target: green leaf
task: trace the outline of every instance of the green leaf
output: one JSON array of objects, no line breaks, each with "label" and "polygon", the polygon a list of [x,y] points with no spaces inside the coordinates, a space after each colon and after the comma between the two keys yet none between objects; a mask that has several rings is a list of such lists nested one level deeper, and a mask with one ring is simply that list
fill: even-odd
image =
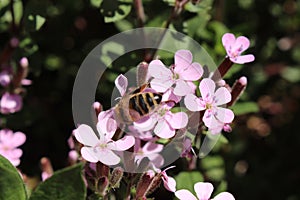
[{"label": "green leaf", "polygon": [[22,1],[18,0],[20,1],[14,1],[13,5],[13,9],[15,17],[15,23],[18,24],[19,24],[21,19],[23,15],[23,6]]},{"label": "green leaf", "polygon": [[82,177],[82,169],[83,165],[81,163],[76,165],[60,170],[56,172],[48,179],[44,182],[42,182],[32,194],[30,200],[59,200],[85,200],[86,196],[86,189],[85,184]]},{"label": "green leaf", "polygon": [[104,20],[106,23],[115,22],[119,20],[123,19],[130,13],[132,6],[132,0],[103,0],[101,3],[100,7],[100,11],[103,16],[104,16]]},{"label": "green leaf", "polygon": [[220,156],[208,156],[204,158],[201,161],[201,165],[203,169],[208,170],[212,168],[221,167],[225,166],[224,165],[224,161],[222,157]]},{"label": "green leaf", "polygon": [[249,113],[255,113],[259,111],[259,108],[256,102],[244,102],[240,103],[237,103],[233,106],[231,108],[235,114],[236,115],[241,115]]},{"label": "green leaf", "polygon": [[0,199],[7,200],[26,200],[27,198],[25,187],[25,186],[22,180],[21,176],[15,167],[5,158],[0,155]]},{"label": "green leaf", "polygon": [[45,22],[45,18],[39,15],[29,15],[28,18],[28,26],[31,31],[36,31],[40,29]]},{"label": "green leaf", "polygon": [[287,67],[289,68],[285,68],[282,72],[282,77],[283,77],[287,80],[293,83],[295,83],[299,81],[300,79],[300,69],[295,67]]},{"label": "green leaf", "polygon": [[103,1],[104,0],[90,0],[90,2],[92,6],[97,8],[100,7],[100,6]]},{"label": "green leaf", "polygon": [[176,184],[177,182],[176,188],[177,190],[182,189],[186,189],[194,193],[194,184],[198,182],[202,182],[204,180],[202,174],[200,172],[196,171],[192,171],[190,172],[182,172],[175,176]]},{"label": "green leaf", "polygon": [[213,0],[202,0],[201,2],[195,5],[190,1],[186,4],[184,8],[186,8],[184,9],[190,12],[196,13],[202,10],[210,10],[212,7]]}]

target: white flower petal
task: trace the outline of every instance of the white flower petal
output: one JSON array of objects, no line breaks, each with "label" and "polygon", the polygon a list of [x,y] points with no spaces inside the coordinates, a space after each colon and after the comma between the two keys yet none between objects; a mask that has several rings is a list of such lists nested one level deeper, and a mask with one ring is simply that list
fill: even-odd
[{"label": "white flower petal", "polygon": [[228,192],[223,192],[219,194],[212,199],[213,200],[235,200],[234,196]]},{"label": "white flower petal", "polygon": [[221,87],[217,89],[215,93],[215,100],[214,105],[223,105],[231,101],[231,95],[229,91],[225,87]]},{"label": "white flower petal", "polygon": [[176,85],[174,89],[174,94],[178,96],[184,96],[188,94],[193,92],[191,87],[183,80],[180,80],[180,79],[176,81]]},{"label": "white flower petal", "polygon": [[216,86],[214,81],[208,78],[203,79],[200,83],[199,87],[201,94],[202,98],[205,99],[206,99],[213,96],[215,91],[215,88]]},{"label": "white flower petal", "polygon": [[158,79],[165,80],[171,79],[172,75],[172,73],[170,69],[166,68],[164,64],[159,60],[154,60],[149,63],[148,74],[153,77]]},{"label": "white flower petal", "polygon": [[183,112],[179,112],[175,113],[169,112],[168,118],[167,116],[166,118],[168,122],[174,130],[175,129],[179,129],[183,128],[187,125],[188,121],[188,116],[187,114]]},{"label": "white flower petal", "polygon": [[215,117],[220,121],[224,123],[230,123],[232,122],[234,118],[234,114],[232,110],[226,108],[220,107],[216,107],[216,112]]},{"label": "white flower petal", "polygon": [[166,80],[153,78],[155,79],[151,80],[150,84],[151,88],[152,88],[156,91],[158,92],[162,92],[162,93],[169,89],[172,85],[173,85],[174,81],[170,79]]},{"label": "white flower petal", "polygon": [[209,200],[210,197],[213,191],[213,185],[211,183],[205,182],[199,182],[194,185],[194,189],[197,195],[198,199],[203,200]]},{"label": "white flower petal", "polygon": [[99,140],[91,127],[85,124],[83,124],[78,127],[78,128],[74,130],[74,134],[77,141],[85,145],[90,146],[95,146],[99,141]]},{"label": "white flower petal", "polygon": [[108,143],[108,148],[112,149],[110,150],[124,151],[128,149],[134,145],[135,143],[135,138],[132,136],[124,136],[123,138],[116,141],[112,143]]},{"label": "white flower petal", "polygon": [[103,150],[97,151],[96,155],[97,155],[99,161],[103,163],[103,164],[110,165],[115,165],[119,163],[120,163],[120,157],[118,156],[112,151],[108,149]]},{"label": "white flower petal", "polygon": [[205,106],[201,104],[201,103],[200,99],[196,96],[192,94],[188,94],[184,99],[184,103],[188,110],[193,111],[197,111],[204,110],[205,108]]},{"label": "white flower petal", "polygon": [[123,75],[122,74],[118,76],[115,80],[115,84],[121,95],[122,97],[125,93],[128,85],[128,81],[127,78]]},{"label": "white flower petal", "polygon": [[95,152],[94,152],[92,147],[82,147],[81,150],[81,154],[84,159],[90,162],[95,163],[99,161],[98,158],[98,157]]},{"label": "white flower petal", "polygon": [[183,190],[179,190],[175,192],[175,195],[178,199],[183,200],[197,200],[197,198],[189,191],[185,189],[181,189]]},{"label": "white flower petal", "polygon": [[175,129],[172,129],[168,123],[164,120],[160,120],[157,124],[154,130],[154,133],[161,138],[163,138],[167,139],[173,137],[175,134]]}]

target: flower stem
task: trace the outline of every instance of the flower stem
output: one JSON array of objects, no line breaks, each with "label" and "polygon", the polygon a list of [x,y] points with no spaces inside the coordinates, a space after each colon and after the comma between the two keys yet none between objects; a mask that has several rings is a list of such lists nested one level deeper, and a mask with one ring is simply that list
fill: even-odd
[{"label": "flower stem", "polygon": [[226,57],[216,70],[215,70],[213,75],[211,79],[215,81],[217,81],[224,77],[225,73],[226,74],[233,64],[233,62],[228,58],[230,57]]}]

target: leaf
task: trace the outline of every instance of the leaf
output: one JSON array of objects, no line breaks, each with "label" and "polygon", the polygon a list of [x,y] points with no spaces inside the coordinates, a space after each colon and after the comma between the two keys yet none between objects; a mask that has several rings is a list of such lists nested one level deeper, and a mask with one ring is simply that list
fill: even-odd
[{"label": "leaf", "polygon": [[224,161],[222,157],[220,156],[208,156],[204,158],[201,161],[201,167],[202,165],[203,169],[208,170],[212,168],[220,167],[224,166]]},{"label": "leaf", "polygon": [[196,13],[202,10],[210,10],[212,7],[213,0],[203,0],[199,3],[198,3],[195,5],[190,1],[186,4],[184,8],[186,8],[184,9],[190,12]]},{"label": "leaf", "polygon": [[176,188],[177,190],[182,189],[186,189],[192,192],[194,191],[194,184],[198,182],[202,182],[204,180],[202,174],[200,172],[196,171],[193,171],[189,172],[182,172],[175,176],[176,184],[177,182]]},{"label": "leaf", "polygon": [[21,176],[17,170],[7,159],[0,155],[0,199],[7,200],[16,200],[14,199],[22,200],[26,200],[27,198],[25,187],[25,186],[21,177]]},{"label": "leaf", "polygon": [[103,0],[101,3],[100,7],[100,11],[104,18],[105,23],[115,22],[119,20],[123,19],[130,13],[132,6],[132,0]]},{"label": "leaf", "polygon": [[23,15],[23,6],[22,1],[18,0],[20,1],[14,1],[13,5],[13,9],[15,17],[15,23],[18,24],[19,24]]},{"label": "leaf", "polygon": [[256,102],[244,102],[240,103],[237,103],[233,106],[231,108],[235,114],[236,115],[241,115],[249,113],[255,113],[259,111],[259,108]]},{"label": "leaf", "polygon": [[45,18],[39,15],[29,15],[28,18],[28,24],[27,24],[29,28],[29,30],[34,31],[36,31],[40,29],[45,22]]},{"label": "leaf", "polygon": [[282,77],[291,82],[294,83],[298,82],[300,79],[300,69],[295,67],[287,67],[289,68],[285,68],[282,72]]},{"label": "leaf", "polygon": [[90,2],[92,6],[97,8],[100,7],[101,4],[103,0],[90,0]]},{"label": "leaf", "polygon": [[60,170],[56,172],[48,179],[44,182],[42,182],[32,194],[30,200],[58,200],[85,200],[86,196],[86,189],[85,184],[83,180],[81,172],[82,172],[82,163]]}]

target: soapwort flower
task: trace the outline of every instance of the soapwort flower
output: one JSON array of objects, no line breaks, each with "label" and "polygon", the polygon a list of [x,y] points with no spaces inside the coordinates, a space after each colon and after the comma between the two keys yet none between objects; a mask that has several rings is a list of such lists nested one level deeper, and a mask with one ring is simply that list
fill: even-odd
[{"label": "soapwort flower", "polygon": [[223,126],[226,123],[231,123],[234,117],[234,113],[229,109],[221,107],[220,106],[225,104],[231,101],[231,95],[229,91],[224,87],[220,87],[215,92],[216,85],[214,81],[210,79],[206,78],[201,81],[199,86],[201,97],[198,97],[193,94],[189,94],[185,97],[184,102],[187,108],[192,111],[199,111],[206,110],[202,119],[205,125],[210,129],[215,129],[221,125]]},{"label": "soapwort flower", "polygon": [[[214,188],[212,184],[207,182],[199,182],[194,185],[194,190],[196,193],[197,197],[196,197],[189,191],[185,189],[179,190],[175,192],[175,195],[178,199],[183,200],[209,200]],[[235,199],[232,194],[231,194],[228,192],[223,192],[219,194],[212,199],[211,200],[235,200]]]},{"label": "soapwort flower", "polygon": [[[159,60],[154,60],[149,63],[149,69],[148,74],[153,78],[150,83],[151,87],[158,92],[163,93],[171,89],[174,94],[181,97],[194,92],[192,85],[192,81],[195,81],[201,78],[203,71],[202,66],[196,62],[192,62],[193,57],[190,51],[186,50],[178,50],[175,54],[174,61],[175,63],[170,69],[165,67],[165,65]],[[174,88],[172,87],[174,84]]]},{"label": "soapwort flower", "polygon": [[20,132],[17,132],[13,133],[13,131],[8,129],[4,129],[0,130],[0,154],[9,160],[14,166],[18,166],[20,163],[20,157],[21,157],[23,153],[21,149],[16,147],[18,147],[22,145],[26,141],[26,137],[24,133]]},{"label": "soapwort flower", "polygon": [[238,64],[242,64],[254,61],[255,58],[254,55],[250,54],[246,55],[241,55],[241,53],[245,51],[249,47],[250,43],[249,39],[243,36],[242,36],[235,38],[235,36],[234,35],[230,33],[227,33],[223,35],[222,40],[223,45],[226,50],[227,54],[227,55],[231,61]]},{"label": "soapwort flower", "polygon": [[128,149],[134,145],[135,141],[134,136],[124,136],[123,138],[113,142],[112,138],[114,135],[117,128],[117,122],[111,118],[107,118],[102,120],[97,123],[97,130],[99,134],[100,138],[98,138],[91,127],[85,124],[80,125],[75,131],[75,138],[81,143],[85,145],[81,150],[82,157],[86,160],[90,162],[95,163],[99,161],[104,164],[109,165],[117,165],[120,161],[120,157],[116,155],[113,151],[124,151]]}]

